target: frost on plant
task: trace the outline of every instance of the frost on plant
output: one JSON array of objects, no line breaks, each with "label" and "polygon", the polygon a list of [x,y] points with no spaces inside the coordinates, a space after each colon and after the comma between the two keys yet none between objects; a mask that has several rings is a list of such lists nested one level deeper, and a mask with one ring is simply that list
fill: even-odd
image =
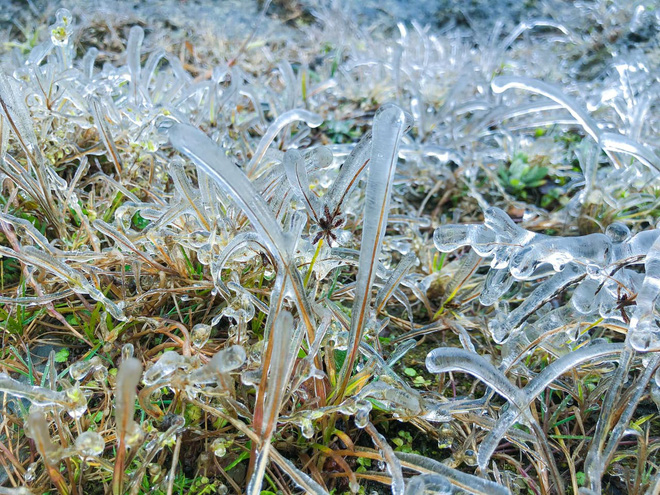
[{"label": "frost on plant", "polygon": [[0,352],[0,493],[213,493],[471,493],[656,493],[660,484],[657,462],[660,344],[660,269],[657,38],[658,13],[648,2],[522,3],[501,19],[498,5],[439,10],[434,2],[382,2],[376,10],[364,2],[148,2],[109,8],[72,0],[67,9],[7,6],[12,24],[0,24]]}]

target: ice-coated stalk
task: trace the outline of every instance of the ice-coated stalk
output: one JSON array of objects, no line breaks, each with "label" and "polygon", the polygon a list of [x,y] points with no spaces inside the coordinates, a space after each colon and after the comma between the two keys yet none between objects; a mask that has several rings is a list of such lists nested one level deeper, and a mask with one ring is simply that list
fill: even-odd
[{"label": "ice-coated stalk", "polygon": [[173,269],[163,266],[142,251],[125,235],[116,228],[100,219],[97,219],[92,222],[93,227],[105,235],[115,240],[118,245],[131,251],[148,264],[160,271],[171,274],[175,273]]},{"label": "ice-coated stalk", "polygon": [[29,416],[26,425],[26,435],[33,440],[37,450],[42,457],[49,476],[61,495],[66,495],[70,492],[67,483],[59,471],[58,464],[61,458],[61,453],[57,446],[53,444],[50,436],[48,424],[44,412],[40,409],[34,409]]},{"label": "ice-coated stalk", "polygon": [[392,272],[377,293],[375,301],[376,313],[379,313],[383,308],[398,286],[405,275],[417,260],[417,256],[412,252],[405,255],[398,264],[396,268]]},{"label": "ice-coated stalk", "polygon": [[[36,185],[36,190],[32,191],[33,199],[42,205],[46,213],[60,232],[64,231],[64,223],[61,211],[54,202],[53,188],[62,190],[67,187],[66,181],[59,177],[46,161],[41,151],[41,147],[38,142],[30,113],[26,104],[26,99],[18,82],[13,78],[6,75],[0,70],[0,119],[4,118],[13,132],[15,137],[25,154],[37,180],[35,182],[30,176],[30,182]],[[4,155],[3,161],[10,159],[12,155]]]},{"label": "ice-coated stalk", "polygon": [[502,372],[481,356],[463,349],[453,348],[438,348],[430,351],[426,358],[426,366],[429,372],[436,374],[451,371],[461,371],[475,376],[510,402],[517,408],[524,408],[526,404],[526,398],[520,389],[511,383]]},{"label": "ice-coated stalk", "polygon": [[331,213],[337,214],[344,200],[350,193],[357,184],[362,173],[366,169],[372,154],[372,130],[366,132],[347,157],[339,171],[337,176],[324,197],[324,206],[328,208]]},{"label": "ice-coated stalk", "polygon": [[366,425],[364,429],[371,437],[376,447],[380,450],[388,472],[392,479],[391,487],[392,495],[404,495],[405,488],[405,484],[403,476],[401,462],[396,456],[394,451],[383,435],[379,433],[371,422],[367,421]]},{"label": "ice-coated stalk", "polygon": [[295,192],[302,198],[306,209],[311,218],[318,222],[319,217],[321,216],[319,203],[317,197],[310,189],[310,187],[305,160],[302,154],[296,150],[288,150],[284,155],[284,159],[283,163],[286,175],[290,185]]},{"label": "ice-coated stalk", "polygon": [[268,148],[279,132],[285,127],[297,121],[303,121],[309,126],[313,128],[317,127],[323,123],[323,119],[319,115],[309,111],[301,109],[293,109],[281,114],[268,128],[259,143],[254,153],[252,158],[245,168],[247,176],[253,175],[256,169],[263,158]]},{"label": "ice-coated stalk", "polygon": [[[606,357],[620,354],[623,349],[623,344],[600,344],[581,348],[558,359],[545,368],[522,390],[528,407],[555,379],[585,362],[591,362]],[[477,462],[481,469],[486,469],[489,460],[502,438],[520,416],[521,410],[516,407],[509,407],[505,413],[501,415],[495,426],[481,444],[477,456]]]},{"label": "ice-coated stalk", "polygon": [[631,318],[629,330],[629,338],[631,346],[636,350],[642,352],[660,350],[660,328],[657,323],[656,314],[657,301],[660,296],[660,237],[658,237],[648,251],[645,261],[645,277],[636,299],[636,305]]},{"label": "ice-coated stalk", "polygon": [[303,287],[301,275],[292,263],[291,246],[281,226],[266,202],[256,190],[246,175],[228,160],[222,150],[200,130],[185,124],[174,124],[166,131],[173,146],[188,157],[207,174],[238,204],[275,258],[280,262],[291,282],[299,311],[307,329],[309,340],[313,342],[314,328],[311,309]]},{"label": "ice-coated stalk", "polygon": [[261,426],[261,431],[257,431],[261,439],[255,469],[248,486],[248,494],[253,495],[260,493],[270,447],[270,441],[276,426],[282,403],[295,361],[295,356],[300,346],[303,332],[296,328],[291,314],[287,311],[281,311],[274,323],[273,330],[270,334],[266,356],[263,360],[264,366],[268,364],[268,370],[264,370],[258,392],[257,403],[263,403],[262,419],[255,418],[255,423],[257,427]]},{"label": "ice-coated stalk", "polygon": [[427,493],[427,490],[435,495],[451,495],[453,492],[453,488],[450,481],[445,476],[438,474],[422,474],[409,479],[406,486],[405,495],[419,495]]},{"label": "ice-coated stalk", "polygon": [[[660,170],[660,160],[652,150],[621,134],[602,132],[597,123],[574,99],[566,95],[558,88],[550,84],[532,78],[515,76],[499,76],[494,79],[491,84],[494,93],[501,93],[512,88],[525,90],[545,96],[555,101],[564,107],[578,122],[584,129],[602,148],[606,152],[621,152],[632,155],[647,166]],[[610,155],[615,166],[620,168],[620,163]]]},{"label": "ice-coated stalk", "polygon": [[536,311],[542,306],[565,290],[569,286],[574,284],[585,277],[584,269],[575,263],[570,263],[563,271],[539,284],[529,297],[528,297],[502,321],[493,318],[489,323],[488,327],[495,342],[501,343],[508,338],[511,333],[519,329],[522,324]]},{"label": "ice-coated stalk", "polygon": [[136,388],[140,380],[143,368],[141,362],[135,358],[130,358],[120,364],[116,379],[115,399],[116,401],[115,408],[117,439],[117,452],[113,480],[113,495],[123,495],[124,466],[127,444],[127,435],[134,430],[136,426],[134,420],[136,393]]},{"label": "ice-coated stalk", "polygon": [[211,231],[210,223],[204,210],[199,200],[199,193],[194,192],[186,176],[181,159],[174,159],[170,164],[169,171],[177,191],[192,208],[201,224],[207,231]]},{"label": "ice-coated stalk", "polygon": [[606,234],[590,234],[585,236],[573,237],[558,237],[540,236],[517,251],[511,256],[510,265],[511,274],[518,280],[529,280],[535,277],[535,273],[542,264],[551,264],[555,272],[561,272],[570,262],[576,262],[582,265],[593,264],[603,268],[612,262],[613,250],[611,239]]},{"label": "ice-coated stalk", "polygon": [[629,426],[633,415],[642,397],[647,390],[647,386],[660,364],[660,355],[653,354],[646,366],[642,375],[635,384],[635,389],[617,423],[611,432],[610,437],[602,455],[603,462],[602,466],[607,466],[611,462],[611,458]]},{"label": "ice-coated stalk", "polygon": [[48,252],[49,254],[54,256],[62,252],[52,246],[45,236],[35,228],[33,224],[25,219],[19,218],[7,213],[0,212],[0,221],[5,222],[12,225],[18,234],[20,231],[24,231],[30,238],[44,250]]},{"label": "ice-coated stalk", "polygon": [[605,151],[611,151],[625,153],[633,156],[645,165],[654,169],[660,172],[660,160],[656,154],[648,147],[620,134],[606,132],[602,133],[600,143],[602,147]]},{"label": "ice-coated stalk", "polygon": [[123,163],[116,147],[114,139],[107,124],[106,118],[107,114],[107,110],[98,97],[94,96],[90,98],[90,105],[94,121],[102,141],[110,155],[114,164],[118,179],[119,177],[120,179],[123,168]]},{"label": "ice-coated stalk", "polygon": [[328,492],[309,476],[296,467],[293,463],[286,458],[275,451],[273,455],[275,462],[280,465],[290,478],[308,495],[328,495]]},{"label": "ice-coated stalk", "polygon": [[513,285],[514,279],[510,274],[508,268],[504,268],[500,269],[491,269],[487,274],[483,289],[479,298],[480,303],[486,306],[490,306],[496,303],[511,287]]},{"label": "ice-coated stalk", "polygon": [[353,304],[347,354],[340,373],[339,388],[336,396],[338,403],[342,400],[356,359],[359,352],[359,346],[370,314],[371,292],[379,259],[388,218],[391,190],[398,157],[398,150],[402,136],[412,126],[412,117],[394,104],[380,107],[374,118],[372,152],[370,161],[363,218],[369,219],[363,223],[360,253],[354,300]]},{"label": "ice-coated stalk", "polygon": [[140,76],[141,70],[140,51],[144,37],[144,31],[141,26],[136,25],[130,28],[126,51],[127,57],[127,64],[130,77],[130,97],[133,104],[136,104],[140,102],[139,98]]},{"label": "ice-coated stalk", "polygon": [[481,256],[487,256],[495,249],[496,235],[492,230],[483,225],[445,225],[437,228],[434,233],[433,239],[436,249],[442,252],[450,252],[464,246],[471,246]]},{"label": "ice-coated stalk", "polygon": [[0,495],[34,495],[34,492],[29,489],[25,487],[12,488],[4,487],[0,487]]},{"label": "ice-coated stalk", "polygon": [[560,89],[553,85],[532,78],[520,76],[500,76],[493,79],[491,86],[495,93],[502,93],[510,89],[520,89],[545,96],[562,105],[582,126],[585,130],[595,141],[599,142],[600,138],[600,131],[596,121],[571,97],[563,93]]},{"label": "ice-coated stalk", "polygon": [[5,392],[14,396],[24,398],[32,402],[34,405],[47,407],[50,406],[57,406],[67,411],[73,418],[79,418],[85,411],[87,407],[86,399],[84,395],[77,386],[58,392],[45,387],[33,386],[18,381],[4,373],[0,373],[0,392]]},{"label": "ice-coated stalk", "polygon": [[395,454],[402,462],[402,466],[424,474],[438,474],[444,477],[450,481],[452,485],[467,493],[478,495],[511,495],[511,493],[506,487],[486,479],[459,471],[431,458],[416,454],[400,452],[395,452]]}]

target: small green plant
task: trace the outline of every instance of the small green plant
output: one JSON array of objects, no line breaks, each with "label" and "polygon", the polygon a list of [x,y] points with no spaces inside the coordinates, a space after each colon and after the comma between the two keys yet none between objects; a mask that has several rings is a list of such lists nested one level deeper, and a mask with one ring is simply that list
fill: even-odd
[{"label": "small green plant", "polygon": [[528,155],[519,151],[512,158],[507,167],[501,167],[498,171],[498,175],[501,183],[510,193],[522,199],[527,199],[530,191],[538,188],[546,183],[546,179],[549,170],[547,166],[533,162],[530,163]]}]

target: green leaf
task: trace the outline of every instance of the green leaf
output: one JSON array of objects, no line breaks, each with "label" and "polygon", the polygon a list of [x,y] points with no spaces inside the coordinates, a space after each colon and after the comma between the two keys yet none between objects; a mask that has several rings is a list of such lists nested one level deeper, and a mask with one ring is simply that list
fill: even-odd
[{"label": "green leaf", "polygon": [[334,351],[334,355],[335,365],[336,369],[341,369],[346,358],[347,352],[346,350],[336,350]]},{"label": "green leaf", "polygon": [[69,350],[66,348],[61,348],[55,355],[55,362],[59,363],[63,363],[67,362],[69,355]]}]

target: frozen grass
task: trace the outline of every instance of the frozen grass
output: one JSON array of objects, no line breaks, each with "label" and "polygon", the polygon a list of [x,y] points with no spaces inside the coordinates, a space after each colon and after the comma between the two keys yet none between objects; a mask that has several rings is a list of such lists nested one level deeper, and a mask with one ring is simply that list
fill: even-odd
[{"label": "frozen grass", "polygon": [[[356,18],[352,9],[288,2],[255,6],[162,3],[134,11],[120,2],[100,11],[69,1],[69,9],[27,12],[0,30],[0,317],[3,339],[0,354],[0,493],[394,493],[655,493],[659,492],[660,294],[658,63],[660,50],[654,37],[660,17],[652,5],[604,1],[570,5],[547,2],[535,6],[545,16],[521,22],[426,27],[416,22],[394,23],[384,15]],[[227,28],[219,33],[212,15],[226,16]]]}]

